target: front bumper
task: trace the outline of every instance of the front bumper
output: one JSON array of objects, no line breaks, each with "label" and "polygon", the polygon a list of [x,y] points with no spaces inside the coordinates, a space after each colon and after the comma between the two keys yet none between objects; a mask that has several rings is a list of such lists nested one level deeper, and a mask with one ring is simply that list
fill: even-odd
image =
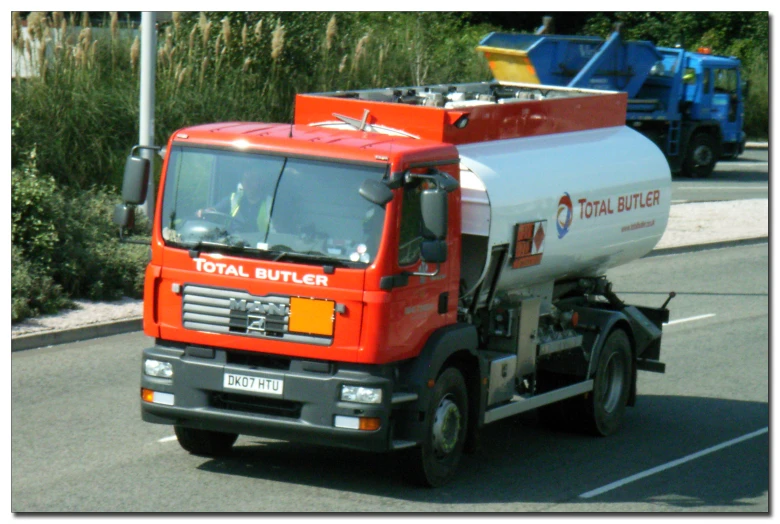
[{"label": "front bumper", "polygon": [[[167,379],[148,376],[142,372],[141,388],[174,395],[173,406],[140,401],[143,421],[284,440],[372,451],[386,451],[391,449],[392,419],[393,367],[348,364],[275,357],[267,355],[192,346],[172,347],[160,343],[144,351],[143,357],[172,363],[173,379]],[[263,379],[284,380],[283,396],[272,396],[223,388],[223,376],[227,372]],[[341,388],[344,384],[383,389],[382,405],[340,401]],[[380,428],[372,431],[339,428],[334,426],[336,415],[351,417],[368,417],[380,419]]]}]

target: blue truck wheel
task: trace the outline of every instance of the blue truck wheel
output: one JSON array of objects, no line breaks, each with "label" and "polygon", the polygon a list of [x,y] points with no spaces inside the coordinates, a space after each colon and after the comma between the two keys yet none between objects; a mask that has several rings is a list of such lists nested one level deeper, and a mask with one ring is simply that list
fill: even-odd
[{"label": "blue truck wheel", "polygon": [[697,133],[691,140],[688,146],[682,172],[687,176],[694,178],[704,178],[709,177],[714,169],[717,159],[716,144],[714,139],[710,134],[704,133]]}]

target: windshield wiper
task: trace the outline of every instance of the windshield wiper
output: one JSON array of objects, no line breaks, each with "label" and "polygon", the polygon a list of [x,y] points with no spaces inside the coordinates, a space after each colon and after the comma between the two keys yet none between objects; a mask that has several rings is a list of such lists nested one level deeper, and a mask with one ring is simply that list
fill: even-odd
[{"label": "windshield wiper", "polygon": [[304,253],[289,251],[271,251],[279,254],[273,259],[274,262],[279,261],[284,258],[298,258],[307,261],[317,262],[338,267],[350,267],[346,261],[328,256],[324,254]]},{"label": "windshield wiper", "polygon": [[210,252],[243,253],[249,251],[248,246],[244,241],[230,235],[227,236],[226,243],[202,240],[198,241],[195,245],[190,247],[189,251],[191,258],[197,258],[205,249]]}]

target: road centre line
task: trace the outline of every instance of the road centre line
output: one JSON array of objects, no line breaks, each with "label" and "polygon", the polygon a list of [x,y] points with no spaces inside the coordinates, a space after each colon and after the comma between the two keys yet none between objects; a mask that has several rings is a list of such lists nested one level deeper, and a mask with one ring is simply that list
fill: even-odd
[{"label": "road centre line", "polygon": [[665,323],[662,325],[666,326],[692,321],[699,320],[716,316],[716,314],[712,313],[711,314],[707,314],[691,317],[676,320]]},{"label": "road centre line", "polygon": [[163,443],[167,442],[176,441],[177,439],[178,438],[174,435],[166,437],[164,437],[158,440],[159,443]]},{"label": "road centre line", "polygon": [[588,499],[602,494],[627,484],[682,464],[747,440],[768,432],[768,426],[759,430],[705,449],[659,466],[644,471],[588,492],[579,495],[579,498]]}]

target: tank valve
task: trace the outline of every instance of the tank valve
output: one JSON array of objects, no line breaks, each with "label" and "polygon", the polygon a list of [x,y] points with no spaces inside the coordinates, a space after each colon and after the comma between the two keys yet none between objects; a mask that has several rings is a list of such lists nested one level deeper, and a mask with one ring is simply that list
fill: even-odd
[{"label": "tank valve", "polygon": [[668,297],[661,307],[661,309],[667,308],[666,307],[671,300],[672,299],[676,296],[676,293],[673,291],[671,291]]}]

